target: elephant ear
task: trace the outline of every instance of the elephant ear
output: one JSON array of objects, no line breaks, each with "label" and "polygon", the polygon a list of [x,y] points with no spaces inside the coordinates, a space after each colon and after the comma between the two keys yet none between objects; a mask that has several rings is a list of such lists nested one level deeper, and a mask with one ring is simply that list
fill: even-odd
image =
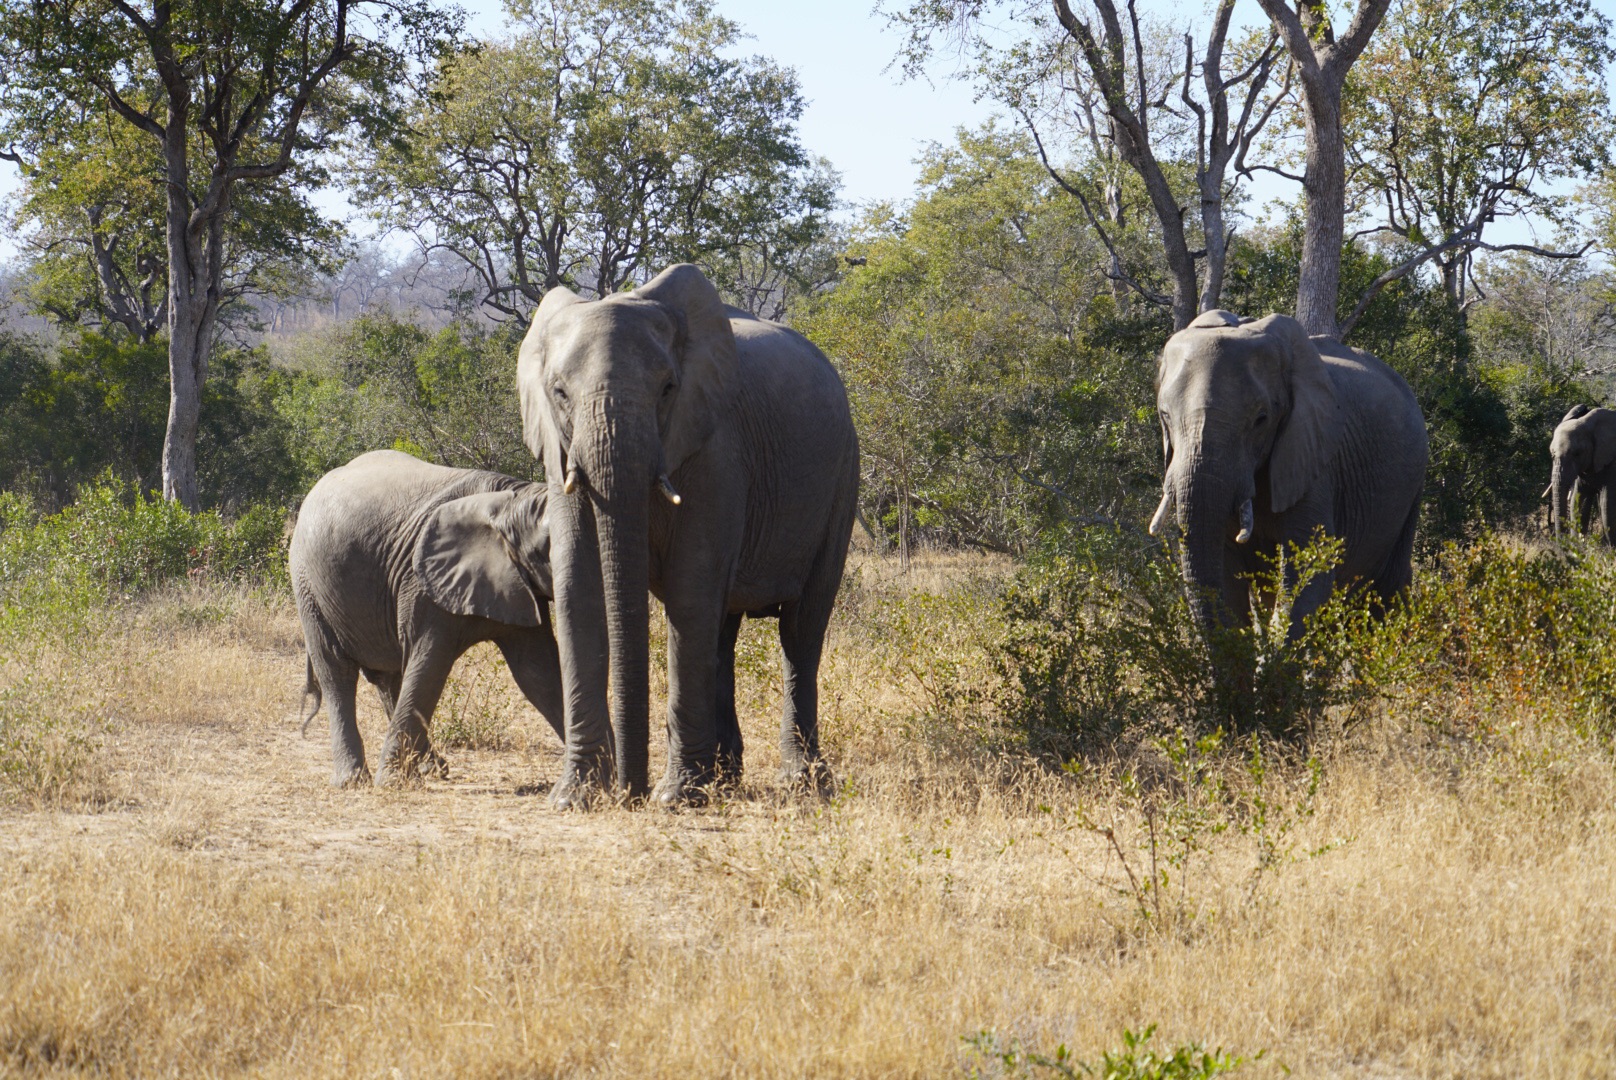
[{"label": "elephant ear", "polygon": [[1590,409],[1585,415],[1593,436],[1592,470],[1601,471],[1609,467],[1616,458],[1616,412]]},{"label": "elephant ear", "polygon": [[654,300],[672,313],[677,329],[674,348],[679,366],[679,383],[665,441],[664,451],[667,470],[672,473],[707,441],[735,391],[737,351],[729,313],[717,291],[697,267],[677,263],[634,291],[636,296]]},{"label": "elephant ear", "polygon": [[1296,320],[1276,314],[1258,323],[1281,341],[1284,374],[1292,404],[1277,434],[1269,459],[1271,509],[1278,514],[1294,506],[1318,479],[1335,454],[1342,420],[1335,389],[1317,348]]},{"label": "elephant ear", "polygon": [[1593,410],[1592,407],[1585,404],[1578,404],[1573,406],[1563,417],[1561,423],[1580,418]]},{"label": "elephant ear", "polygon": [[517,380],[523,424],[523,440],[535,457],[544,462],[547,471],[560,469],[560,464],[546,460],[546,445],[560,449],[559,427],[553,417],[548,396],[544,391],[544,341],[548,325],[558,311],[584,301],[565,286],[556,286],[546,293],[534,315],[519,351]]},{"label": "elephant ear", "polygon": [[486,492],[449,501],[430,512],[414,552],[414,568],[432,600],[444,609],[459,615],[476,616],[511,625],[533,627],[540,625],[539,608],[517,562],[512,545],[500,524],[511,512],[518,497],[513,491]]}]

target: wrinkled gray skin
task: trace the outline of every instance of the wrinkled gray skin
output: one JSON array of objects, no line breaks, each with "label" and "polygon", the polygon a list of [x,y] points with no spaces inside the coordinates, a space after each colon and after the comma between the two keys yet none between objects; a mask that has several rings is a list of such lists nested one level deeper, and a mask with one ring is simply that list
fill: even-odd
[{"label": "wrinkled gray skin", "polygon": [[390,722],[376,783],[406,780],[422,770],[442,773],[444,764],[427,737],[430,721],[453,664],[472,644],[495,641],[521,691],[561,736],[563,712],[558,654],[546,607],[550,592],[545,486],[494,473],[441,467],[392,450],[365,454],[321,477],[302,504],[290,546],[289,567],[306,646],[315,715],[323,697],[331,724],[334,786],[354,786],[370,780],[355,714],[356,677],[362,673],[376,688]]},{"label": "wrinkled gray skin", "polygon": [[552,801],[567,807],[615,784],[619,793],[635,799],[648,791],[648,589],[664,603],[668,626],[668,766],[654,796],[663,806],[700,799],[704,784],[740,773],[743,746],[734,708],[733,653],[742,615],[777,617],[784,662],[781,758],[788,780],[823,784],[817,726],[817,673],[826,629],[841,578],[856,504],[859,452],[843,384],[826,358],[800,334],[724,306],[714,288],[694,266],[678,264],[635,290],[587,303],[561,287],[546,294],[521,348],[518,377],[527,444],[543,460],[550,487],[549,518],[566,715],[566,759]]},{"label": "wrinkled gray skin", "polygon": [[1410,585],[1412,546],[1428,455],[1427,429],[1407,382],[1375,357],[1326,338],[1309,338],[1295,320],[1281,314],[1246,322],[1223,310],[1204,313],[1167,341],[1157,375],[1157,398],[1166,455],[1164,498],[1150,529],[1154,533],[1170,518],[1185,532],[1180,557],[1197,619],[1205,627],[1249,621],[1248,576],[1264,568],[1281,543],[1309,541],[1317,527],[1343,541],[1343,561],[1334,574],[1320,574],[1303,586],[1293,608],[1293,637],[1338,581],[1364,583],[1386,600]]},{"label": "wrinkled gray skin", "polygon": [[1552,466],[1550,484],[1544,495],[1551,497],[1550,516],[1553,533],[1558,536],[1571,510],[1573,490],[1580,502],[1579,531],[1587,534],[1597,504],[1606,542],[1616,545],[1616,506],[1611,496],[1611,485],[1616,476],[1616,411],[1579,405],[1569,411],[1554,431],[1551,441]]}]

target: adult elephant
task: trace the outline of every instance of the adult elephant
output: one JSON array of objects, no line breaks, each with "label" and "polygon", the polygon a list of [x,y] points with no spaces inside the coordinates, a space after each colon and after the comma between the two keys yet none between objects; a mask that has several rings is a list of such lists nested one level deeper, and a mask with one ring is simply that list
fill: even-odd
[{"label": "adult elephant", "polygon": [[429,743],[429,723],[454,662],[473,644],[491,640],[499,647],[520,690],[561,735],[563,713],[558,653],[546,606],[551,595],[545,486],[490,472],[440,467],[393,450],[367,453],[321,477],[303,502],[290,544],[289,569],[305,640],[309,691],[316,697],[311,719],[324,699],[331,725],[334,785],[351,786],[370,780],[356,718],[355,691],[359,673],[375,686],[390,720],[377,782],[404,779],[421,769],[441,772],[444,765]]},{"label": "adult elephant", "polygon": [[823,640],[841,578],[855,510],[859,470],[858,448],[844,386],[825,356],[801,335],[724,305],[714,288],[695,266],[676,264],[635,290],[588,302],[560,287],[546,293],[520,350],[518,379],[527,445],[544,463],[550,486],[549,520],[566,716],[566,760],[552,800],[564,808],[613,783],[629,798],[648,792],[648,589],[662,599],[668,624],[668,766],[654,796],[663,806],[694,800],[715,776],[738,776],[743,748],[733,702],[733,648],[743,614],[777,616],[784,664],[781,746],[783,771],[790,781],[820,781],[816,678]]},{"label": "adult elephant", "polygon": [[1588,532],[1594,508],[1598,505],[1606,542],[1616,545],[1616,506],[1609,490],[1616,475],[1616,410],[1578,405],[1569,410],[1556,428],[1551,439],[1552,468],[1549,486],[1545,494],[1551,498],[1550,517],[1553,532],[1559,536],[1566,516],[1571,513],[1571,498],[1574,490],[1580,502],[1579,527],[1582,533]]},{"label": "adult elephant", "polygon": [[1157,399],[1166,456],[1163,498],[1151,524],[1153,534],[1171,517],[1185,533],[1180,558],[1196,615],[1203,626],[1249,619],[1249,580],[1282,543],[1306,543],[1318,528],[1343,542],[1341,565],[1303,584],[1293,608],[1293,636],[1339,581],[1364,583],[1388,599],[1411,583],[1411,554],[1429,447],[1422,414],[1406,381],[1377,358],[1328,338],[1309,338],[1295,319],[1281,315],[1246,321],[1224,310],[1201,315],[1165,345],[1157,376]]}]

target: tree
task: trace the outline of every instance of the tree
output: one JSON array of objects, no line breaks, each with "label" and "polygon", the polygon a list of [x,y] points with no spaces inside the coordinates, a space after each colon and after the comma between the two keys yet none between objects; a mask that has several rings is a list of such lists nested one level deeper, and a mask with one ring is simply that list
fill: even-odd
[{"label": "tree", "polygon": [[163,495],[193,508],[199,505],[196,444],[202,398],[223,292],[227,233],[238,189],[287,174],[297,156],[319,152],[347,124],[373,125],[387,120],[411,55],[427,55],[453,22],[421,0],[281,0],[224,0],[208,5],[175,5],[172,0],[149,0],[149,7],[125,0],[0,0],[0,112],[8,155],[38,161],[61,125],[89,115],[111,113],[153,141],[161,155],[168,293],[167,310],[170,404],[163,451]]},{"label": "tree", "polygon": [[931,147],[923,158],[920,196],[902,215],[878,206],[867,215],[850,246],[859,262],[796,323],[827,351],[845,378],[860,436],[864,519],[906,554],[917,537],[1015,551],[1024,551],[1051,525],[1064,520],[1140,516],[1158,481],[1158,436],[1144,403],[1151,399],[1150,370],[1137,359],[1158,349],[1166,334],[1162,319],[1118,318],[1105,279],[1093,271],[1106,249],[1076,202],[1059,190],[1038,162],[1028,136],[991,127],[959,133],[956,145]]},{"label": "tree", "polygon": [[[1384,17],[1390,0],[1358,0],[1346,33],[1337,40],[1326,0],[1290,0],[1258,0],[1290,54],[1300,86],[1305,136],[1305,172],[1300,176],[1285,174],[1302,184],[1307,202],[1296,302],[1296,317],[1310,335],[1338,336],[1337,311],[1346,210],[1346,171],[1343,96],[1346,77]],[[1447,74],[1432,72],[1427,77],[1443,78]]]},{"label": "tree", "polygon": [[1545,257],[1574,258],[1588,250],[1552,251],[1531,244],[1488,244],[1485,231],[1500,220],[1529,218],[1568,230],[1575,225],[1570,200],[1555,191],[1567,181],[1590,179],[1610,163],[1609,147],[1616,134],[1603,72],[1614,56],[1608,19],[1584,0],[1397,0],[1373,46],[1357,65],[1347,87],[1347,151],[1355,199],[1378,223],[1359,234],[1391,234],[1414,250],[1372,284],[1340,327],[1346,335],[1380,287],[1428,262],[1437,266],[1450,301],[1462,311],[1472,302],[1473,262],[1476,251],[1530,251]]},{"label": "tree", "polygon": [[[62,325],[108,331],[115,326],[138,342],[150,342],[167,327],[169,291],[162,157],[148,137],[109,110],[59,129],[32,160],[19,160],[24,181],[13,226],[22,239],[32,305]],[[278,178],[238,190],[225,228],[220,313],[225,318],[233,303],[247,294],[284,295],[304,285],[311,274],[331,271],[341,240],[340,230],[312,206],[305,193],[320,183],[319,172],[294,159],[293,167]]]},{"label": "tree", "polygon": [[[991,0],[922,0],[892,17],[909,31],[904,56],[906,70],[914,75],[930,57],[933,37],[947,33],[965,36],[978,62],[972,74],[988,92],[1011,107],[1029,127],[1044,166],[1064,191],[1077,198],[1109,250],[1113,279],[1124,280],[1148,301],[1170,308],[1175,329],[1185,327],[1199,311],[1218,307],[1231,231],[1226,210],[1234,182],[1252,142],[1283,97],[1281,53],[1272,34],[1236,44],[1233,74],[1224,71],[1235,0],[1218,0],[1204,52],[1197,54],[1193,33],[1186,32],[1169,46],[1145,31],[1136,4],[1129,2],[1123,14],[1113,0],[1093,0],[1093,15],[1075,10],[1067,0],[1053,0],[1054,26],[1041,12],[1043,2],[999,4]],[[1118,161],[1138,175],[1154,217],[1172,288],[1170,297],[1155,292],[1127,273],[1110,232],[1123,224],[1122,189],[1109,166]],[[1045,142],[1064,124],[1076,130],[1103,178],[1103,199],[1095,199],[1083,176],[1057,169]],[[1001,30],[981,30],[988,15],[1002,10],[1033,32],[1008,48],[997,43]],[[1175,172],[1193,173],[1193,196],[1183,192]],[[1112,229],[1092,209],[1099,201]],[[1185,222],[1191,199],[1199,212]]]},{"label": "tree", "polygon": [[475,43],[443,61],[435,93],[416,102],[410,118],[413,139],[377,144],[353,171],[360,197],[386,225],[411,231],[427,250],[449,251],[475,272],[481,305],[501,318],[521,318],[556,284],[604,295],[644,278],[671,261],[698,261],[735,297],[750,252],[754,276],[761,263],[779,265],[810,249],[828,228],[836,181],[828,167],[807,157],[794,130],[803,105],[794,73],[760,57],[740,61],[724,56],[740,38],[737,25],[714,14],[708,0],[536,0],[512,7],[518,31],[509,40]]}]

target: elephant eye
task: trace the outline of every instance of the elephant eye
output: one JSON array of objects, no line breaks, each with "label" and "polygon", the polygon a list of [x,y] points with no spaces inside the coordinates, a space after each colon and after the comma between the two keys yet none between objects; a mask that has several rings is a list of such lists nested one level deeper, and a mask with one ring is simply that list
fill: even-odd
[{"label": "elephant eye", "polygon": [[676,383],[670,382],[665,385],[662,394],[663,399],[669,398],[673,393],[676,388]]},{"label": "elephant eye", "polygon": [[558,385],[554,385],[551,390],[553,397],[558,401],[564,402],[568,400],[568,396],[565,389]]},{"label": "elephant eye", "polygon": [[1268,416],[1265,412],[1257,416],[1253,423],[1253,427],[1254,429],[1262,427],[1268,421]]}]

